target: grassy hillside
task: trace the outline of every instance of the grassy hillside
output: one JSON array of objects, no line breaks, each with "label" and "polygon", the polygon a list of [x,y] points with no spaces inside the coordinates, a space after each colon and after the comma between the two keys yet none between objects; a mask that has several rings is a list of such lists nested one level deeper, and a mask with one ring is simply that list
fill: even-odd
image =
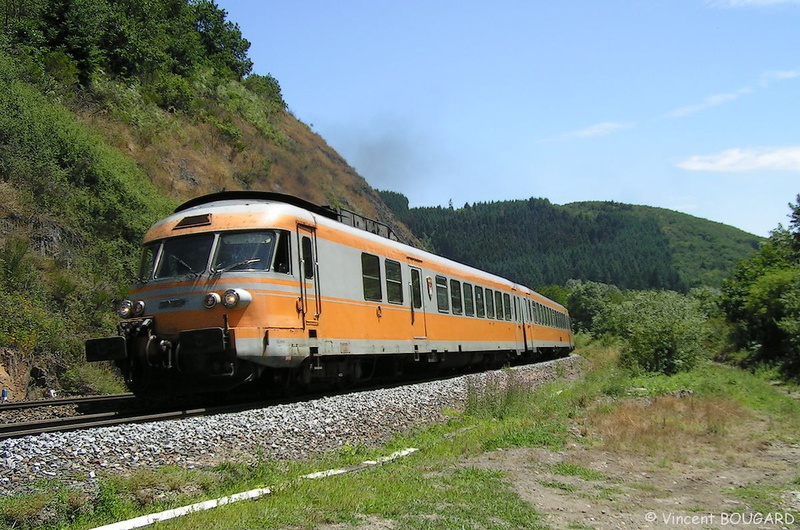
[{"label": "grassy hillside", "polygon": [[552,204],[546,199],[467,204],[462,208],[408,208],[408,200],[399,193],[381,192],[383,199],[407,225],[430,247],[442,254],[458,261],[489,270],[524,284],[534,286],[561,284],[572,278],[614,284],[622,288],[683,290],[700,285],[719,286],[737,261],[752,254],[760,242],[759,238],[731,227],[663,209],[606,202],[575,203],[562,206]]}]

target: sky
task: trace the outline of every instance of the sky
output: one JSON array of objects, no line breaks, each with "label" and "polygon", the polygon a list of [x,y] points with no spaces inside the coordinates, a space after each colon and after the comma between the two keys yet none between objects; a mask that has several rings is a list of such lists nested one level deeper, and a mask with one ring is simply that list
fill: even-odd
[{"label": "sky", "polygon": [[402,192],[413,206],[441,206],[542,197],[558,205],[578,201],[608,201],[662,207],[727,224],[764,237],[787,220],[800,188],[800,0],[394,0],[298,0],[292,1],[216,0],[249,41],[254,73],[276,77],[290,111],[326,140],[376,189]]}]

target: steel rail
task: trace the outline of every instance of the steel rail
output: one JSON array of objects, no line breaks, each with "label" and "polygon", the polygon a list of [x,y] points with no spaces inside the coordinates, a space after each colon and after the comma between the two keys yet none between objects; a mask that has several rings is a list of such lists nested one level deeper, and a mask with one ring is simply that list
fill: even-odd
[{"label": "steel rail", "polygon": [[10,402],[0,405],[0,412],[5,411],[30,409],[32,408],[51,407],[65,405],[77,405],[91,403],[132,400],[136,398],[134,394],[129,393],[117,394],[58,398],[32,401]]}]

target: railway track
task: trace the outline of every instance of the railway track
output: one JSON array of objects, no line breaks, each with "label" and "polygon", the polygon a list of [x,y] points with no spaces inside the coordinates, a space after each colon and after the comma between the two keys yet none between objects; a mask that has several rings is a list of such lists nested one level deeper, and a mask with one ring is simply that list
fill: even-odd
[{"label": "railway track", "polygon": [[29,409],[70,405],[74,405],[78,406],[88,404],[119,402],[130,401],[137,399],[132,393],[125,393],[121,394],[61,398],[45,400],[16,402],[6,403],[0,407],[0,413],[7,411],[24,410]]},{"label": "railway track", "polygon": [[213,407],[190,408],[155,412],[131,411],[116,411],[59,418],[51,418],[42,420],[0,424],[0,440],[53,432],[65,432],[77,430],[118,425],[130,423],[141,423],[185,418],[205,415],[240,411],[257,405],[251,404],[232,405]]},{"label": "railway track", "polygon": [[[279,405],[319,399],[323,397],[395,387],[461,376],[472,371],[467,370],[435,375],[429,374],[410,376],[403,380],[382,381],[376,380],[374,384],[345,389],[308,392],[296,396],[264,399],[251,397],[210,405],[202,401],[186,402],[181,407],[162,405],[144,404],[134,394],[125,394],[57,399],[44,401],[22,402],[0,408],[0,426],[0,440],[56,432],[63,432],[133,423],[141,423],[179,419],[207,415],[231,413]],[[5,422],[3,411],[31,409],[38,407],[55,407],[64,405],[110,407],[117,409],[62,417],[50,417],[28,421]]]}]

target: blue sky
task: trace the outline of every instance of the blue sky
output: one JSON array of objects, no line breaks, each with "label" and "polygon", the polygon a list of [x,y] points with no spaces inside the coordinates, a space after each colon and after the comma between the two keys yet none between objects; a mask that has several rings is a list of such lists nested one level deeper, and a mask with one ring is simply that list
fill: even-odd
[{"label": "blue sky", "polygon": [[334,147],[374,188],[404,192],[413,207],[544,197],[558,204],[580,201],[604,200],[663,207],[728,224],[762,236],[788,220],[789,206],[800,192],[800,0],[500,0],[308,1],[216,0],[249,41],[255,73],[272,75],[279,81],[290,110]]}]

